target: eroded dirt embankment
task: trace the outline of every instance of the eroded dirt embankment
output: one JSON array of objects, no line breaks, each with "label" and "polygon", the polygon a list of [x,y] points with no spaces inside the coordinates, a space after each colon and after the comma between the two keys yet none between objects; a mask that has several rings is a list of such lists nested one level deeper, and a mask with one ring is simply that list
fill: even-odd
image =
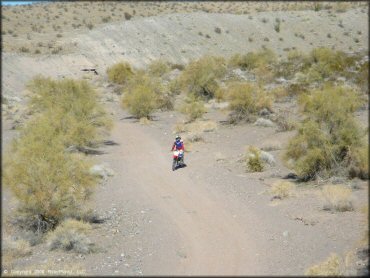
[{"label": "eroded dirt embankment", "polygon": [[[83,73],[80,69],[92,67],[97,68],[99,74],[104,74],[107,67],[122,60],[126,60],[139,68],[155,59],[162,58],[174,63],[183,63],[206,54],[213,55],[229,56],[233,54],[259,50],[264,46],[273,50],[279,55],[285,55],[289,49],[297,49],[303,51],[307,51],[320,46],[334,47],[339,50],[350,51],[356,51],[368,48],[368,32],[362,28],[367,25],[367,14],[358,9],[353,9],[346,12],[329,14],[328,11],[318,11],[261,12],[247,15],[221,14],[210,14],[202,12],[187,14],[174,14],[136,19],[124,22],[104,25],[83,33],[72,32],[57,40],[57,44],[62,47],[62,51],[58,54],[44,56],[34,55],[3,53],[2,90],[5,95],[19,95],[22,91],[26,82],[36,74],[41,74],[54,77],[80,77]],[[277,20],[280,20],[279,32],[275,28]]]}]

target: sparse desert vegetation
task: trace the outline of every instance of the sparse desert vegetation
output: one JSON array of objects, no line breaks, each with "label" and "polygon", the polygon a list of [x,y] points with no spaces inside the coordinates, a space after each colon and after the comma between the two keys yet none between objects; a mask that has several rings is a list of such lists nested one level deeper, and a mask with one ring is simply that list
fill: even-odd
[{"label": "sparse desert vegetation", "polygon": [[[59,2],[2,7],[3,77],[2,102],[4,159],[2,169],[4,219],[3,223],[2,275],[6,269],[16,275],[28,269],[51,274],[84,275],[162,275],[206,274],[267,275],[368,275],[367,222],[368,168],[368,34],[364,31],[368,4],[359,2],[157,2],[97,2]],[[185,164],[174,171],[170,168],[172,154],[169,150],[175,135],[181,135],[185,145]]]}]

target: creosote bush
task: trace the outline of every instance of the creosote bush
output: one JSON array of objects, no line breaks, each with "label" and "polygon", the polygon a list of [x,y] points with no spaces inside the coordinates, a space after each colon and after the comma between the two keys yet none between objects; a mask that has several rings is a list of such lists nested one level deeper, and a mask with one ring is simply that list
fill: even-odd
[{"label": "creosote bush", "polygon": [[167,86],[162,85],[161,78],[149,75],[144,72],[139,71],[135,75],[127,84],[126,92],[122,99],[122,103],[123,107],[128,108],[129,112],[133,115],[138,118],[147,117],[145,118],[150,118],[150,114],[157,109],[166,110],[172,110],[174,105],[173,103],[174,99],[174,92],[170,91]]},{"label": "creosote bush", "polygon": [[80,81],[69,79],[58,81],[39,76],[33,79],[28,85],[28,89],[33,93],[30,101],[32,108],[36,111],[44,113],[49,120],[50,125],[54,128],[56,134],[63,134],[63,141],[66,146],[84,146],[93,145],[100,137],[100,132],[111,127],[111,121],[107,116],[102,106],[97,101],[97,95],[93,88],[85,81]]},{"label": "creosote bush", "polygon": [[246,54],[242,55],[240,54],[236,54],[231,57],[228,62],[228,65],[233,68],[237,67],[246,70],[251,70],[260,67],[265,67],[270,64],[276,62],[276,57],[273,51],[269,49],[262,49],[261,51],[255,52],[250,52]]},{"label": "creosote bush", "polygon": [[29,122],[21,133],[20,138],[14,141],[11,151],[11,155],[7,156],[4,167],[4,184],[9,187],[16,198],[20,201],[18,209],[21,214],[31,217],[36,215],[40,216],[44,222],[45,227],[34,227],[42,232],[53,227],[62,219],[67,216],[73,216],[75,212],[81,210],[84,202],[90,195],[92,189],[96,182],[95,178],[88,173],[90,164],[77,154],[72,154],[65,152],[65,148],[63,142],[62,134],[58,134],[47,116],[40,115]]},{"label": "creosote bush", "polygon": [[206,109],[204,105],[204,103],[201,99],[194,96],[195,95],[190,95],[185,99],[185,103],[181,106],[180,111],[185,114],[187,115],[189,123],[199,118],[201,118],[206,111]]},{"label": "creosote bush", "polygon": [[123,95],[122,102],[123,107],[128,109],[131,114],[139,119],[144,117],[149,118],[151,114],[157,107],[156,98],[156,94],[153,87],[151,86],[152,84],[150,77],[143,75],[137,75],[134,80],[131,81],[127,89],[127,92]]},{"label": "creosote bush", "polygon": [[162,60],[154,60],[148,67],[148,73],[153,76],[160,77],[170,71],[170,67],[167,62],[166,62]]},{"label": "creosote bush", "polygon": [[231,121],[236,122],[244,119],[251,120],[251,116],[256,114],[261,110],[265,108],[271,111],[272,109],[272,97],[267,94],[263,89],[250,83],[246,82],[236,82],[229,85],[226,94],[229,101],[229,107],[232,112],[231,117]]},{"label": "creosote bush", "polygon": [[122,85],[125,85],[128,81],[134,74],[133,70],[128,62],[122,62],[112,66],[107,69],[107,73],[109,81]]},{"label": "creosote bush", "polygon": [[226,71],[225,60],[222,58],[210,56],[205,56],[190,63],[181,74],[179,77],[179,81],[186,93],[191,94],[197,97],[201,97],[207,99],[213,98],[216,91],[218,87],[218,80],[224,77]]},{"label": "creosote bush", "polygon": [[322,89],[313,91],[309,94],[302,97],[300,101],[305,118],[298,128],[298,133],[289,143],[285,158],[303,180],[313,179],[319,175],[325,176],[340,175],[349,175],[349,166],[355,161],[362,161],[358,152],[354,151],[358,148],[363,146],[360,129],[352,114],[358,109],[361,104],[361,99],[356,91],[347,88],[328,85]]},{"label": "creosote bush", "polygon": [[89,172],[90,164],[81,154],[68,152],[65,148],[71,145],[83,146],[96,139],[97,129],[106,125],[110,121],[105,118],[103,109],[98,105],[95,92],[86,82],[67,79],[60,81],[55,81],[49,78],[37,77],[30,82],[28,87],[32,94],[30,103],[31,109],[36,111],[35,115],[26,124],[20,131],[19,136],[13,141],[3,166],[3,182],[12,192],[19,202],[15,223],[21,228],[39,235],[53,228],[66,217],[78,217],[78,213],[84,210],[84,205],[97,181]]}]

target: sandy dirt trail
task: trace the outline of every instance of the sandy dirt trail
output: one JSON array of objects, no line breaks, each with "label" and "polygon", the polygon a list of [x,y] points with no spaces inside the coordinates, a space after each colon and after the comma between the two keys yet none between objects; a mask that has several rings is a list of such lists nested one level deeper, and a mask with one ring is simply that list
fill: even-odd
[{"label": "sandy dirt trail", "polygon": [[[225,208],[220,197],[206,190],[205,185],[192,181],[189,177],[185,167],[174,172],[171,169],[171,159],[170,146],[149,137],[145,132],[144,127],[136,123],[121,120],[116,122],[111,134],[111,139],[119,144],[110,150],[109,161],[117,173],[115,178],[116,182],[122,176],[122,180],[133,181],[129,185],[122,182],[121,186],[136,186],[132,190],[139,191],[146,196],[162,215],[169,218],[168,227],[161,227],[168,231],[177,234],[181,242],[176,243],[183,248],[185,258],[173,258],[171,252],[163,252],[162,255],[170,257],[158,260],[154,256],[151,261],[147,261],[143,268],[151,272],[146,274],[233,275],[259,272],[257,262],[254,256],[256,248],[255,244],[247,233],[248,229],[234,219]],[[117,190],[103,193],[110,196],[105,202],[119,202],[120,196],[119,186]],[[160,247],[164,249],[173,247],[169,246]],[[166,239],[162,244],[166,245]],[[104,206],[104,202],[99,205]]]}]

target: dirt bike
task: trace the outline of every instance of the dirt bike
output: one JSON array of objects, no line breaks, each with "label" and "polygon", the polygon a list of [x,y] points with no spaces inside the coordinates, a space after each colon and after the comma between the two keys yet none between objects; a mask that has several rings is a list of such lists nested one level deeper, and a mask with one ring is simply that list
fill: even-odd
[{"label": "dirt bike", "polygon": [[173,152],[173,156],[172,169],[173,171],[177,169],[179,166],[183,166],[184,164],[184,151],[182,150],[176,150]]}]

